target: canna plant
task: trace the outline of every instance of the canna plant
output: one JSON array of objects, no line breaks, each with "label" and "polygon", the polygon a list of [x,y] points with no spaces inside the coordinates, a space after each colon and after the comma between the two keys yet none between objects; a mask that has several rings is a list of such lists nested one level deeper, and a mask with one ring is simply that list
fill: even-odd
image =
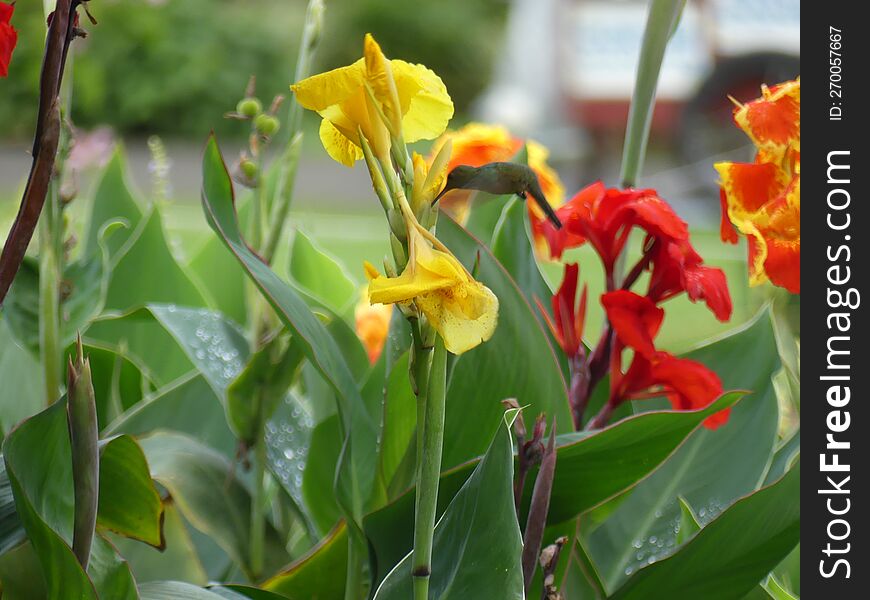
[{"label": "canna plant", "polygon": [[[782,428],[782,373],[799,373],[779,303],[752,305],[743,286],[745,265],[738,257],[706,264],[704,235],[690,230],[656,190],[638,188],[659,66],[681,10],[680,1],[652,0],[627,135],[620,188],[593,182],[567,201],[544,147],[497,126],[475,125],[448,131],[454,108],[442,79],[424,66],[388,58],[372,36],[364,37],[360,60],[330,72],[310,73],[325,18],[322,0],[309,1],[291,95],[264,104],[252,81],[227,116],[250,128],[246,150],[228,167],[214,135],[208,139],[202,159],[202,228],[212,231],[201,246],[175,253],[159,179],[149,200],[128,184],[122,149],[106,164],[91,197],[62,196],[65,128],[39,229],[36,254],[1,266],[18,271],[0,310],[0,419],[4,438],[0,468],[0,588],[4,598],[292,598],[359,599],[562,598],[752,598],[797,592],[799,430]],[[361,260],[345,265],[300,226],[291,208],[307,110],[318,113],[320,141],[330,157],[348,168],[363,160],[385,219],[374,237],[386,256],[379,266]],[[463,166],[499,175],[485,184],[462,181]],[[750,222],[737,201],[728,214],[742,232]],[[520,172],[524,187],[499,178]],[[532,203],[505,191],[531,192]],[[40,195],[29,185],[25,204]]]}]

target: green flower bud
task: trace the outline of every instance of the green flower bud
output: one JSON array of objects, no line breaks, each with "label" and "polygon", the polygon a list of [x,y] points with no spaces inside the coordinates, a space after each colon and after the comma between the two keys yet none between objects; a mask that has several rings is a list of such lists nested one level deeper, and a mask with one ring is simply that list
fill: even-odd
[{"label": "green flower bud", "polygon": [[255,119],[254,124],[256,129],[259,134],[269,138],[277,132],[280,126],[280,123],[278,119],[268,114],[260,114]]},{"label": "green flower bud", "polygon": [[257,179],[258,174],[258,167],[256,163],[248,159],[242,159],[240,162],[240,169],[245,178],[252,181]]},{"label": "green flower bud", "polygon": [[239,114],[249,119],[257,117],[262,111],[262,103],[256,98],[252,97],[248,97],[243,99],[237,104],[236,111]]}]

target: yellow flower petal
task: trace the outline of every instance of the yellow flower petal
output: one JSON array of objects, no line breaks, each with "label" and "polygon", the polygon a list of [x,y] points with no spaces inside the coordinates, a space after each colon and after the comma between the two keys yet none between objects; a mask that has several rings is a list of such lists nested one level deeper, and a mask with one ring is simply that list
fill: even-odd
[{"label": "yellow flower petal", "polygon": [[497,324],[498,300],[490,290],[472,278],[452,254],[432,248],[428,241],[416,230],[412,230],[413,260],[398,277],[390,278],[380,276],[372,266],[367,264],[365,268],[370,281],[368,286],[369,298],[372,303],[401,303],[413,301],[444,340],[446,349],[455,354],[462,353],[489,339],[493,333]]},{"label": "yellow flower petal", "polygon": [[491,338],[497,325],[498,309],[498,298],[485,286],[474,280],[417,297],[416,304],[443,339],[447,350],[454,354],[460,354],[473,348]]},{"label": "yellow flower petal", "polygon": [[393,135],[399,135],[402,124],[402,112],[399,97],[390,62],[384,55],[380,47],[370,34],[366,34],[364,46],[364,56],[366,68],[366,81],[379,104]]},{"label": "yellow flower petal", "polygon": [[364,59],[360,59],[353,64],[309,77],[290,86],[299,104],[308,110],[321,111],[332,105],[339,104],[358,92],[365,80],[365,64]]},{"label": "yellow flower petal", "polygon": [[391,63],[402,109],[403,118],[402,123],[403,138],[409,143],[423,139],[435,139],[445,131],[454,113],[454,107],[443,81],[435,73],[424,66],[394,59]]},{"label": "yellow flower petal", "polygon": [[321,141],[328,154],[336,161],[349,167],[352,167],[356,161],[363,158],[363,151],[359,146],[349,139],[341,132],[327,119],[322,119],[319,131]]}]

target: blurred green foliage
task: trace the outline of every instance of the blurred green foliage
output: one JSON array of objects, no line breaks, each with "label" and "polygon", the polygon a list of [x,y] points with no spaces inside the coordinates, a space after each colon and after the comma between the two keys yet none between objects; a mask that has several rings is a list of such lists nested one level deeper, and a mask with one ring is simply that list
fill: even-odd
[{"label": "blurred green foliage", "polygon": [[488,83],[496,54],[500,46],[503,27],[509,3],[505,0],[472,0],[405,1],[387,0],[327,0],[328,11],[323,41],[319,56],[321,66],[331,68],[347,64],[361,57],[364,33],[372,33],[388,57],[426,65],[443,79],[459,112],[463,112]]},{"label": "blurred green foliage", "polygon": [[[287,94],[294,67],[306,0],[102,0],[90,6],[100,24],[93,26],[81,19],[90,37],[76,42],[72,118],[77,125],[88,128],[105,122],[124,134],[152,133],[202,136],[211,129],[238,134],[240,128],[222,118],[223,113],[233,110],[251,74],[257,75],[257,93],[267,105],[275,94]],[[325,69],[348,64],[361,56],[363,34],[372,31],[389,56],[425,64],[443,77],[460,112],[486,86],[506,9],[504,0],[401,2],[390,0],[327,0],[326,24],[316,68]],[[14,23],[20,35],[9,78],[0,83],[0,136],[29,137],[35,120],[38,78],[44,38],[42,2],[18,2]]]}]

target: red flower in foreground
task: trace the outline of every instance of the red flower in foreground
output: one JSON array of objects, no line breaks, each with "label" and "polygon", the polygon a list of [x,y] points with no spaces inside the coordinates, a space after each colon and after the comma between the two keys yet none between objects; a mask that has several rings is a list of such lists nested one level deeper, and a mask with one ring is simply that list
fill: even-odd
[{"label": "red flower in foreground", "polygon": [[[610,406],[614,408],[623,402],[665,395],[676,410],[697,410],[707,406],[722,394],[723,386],[716,373],[696,361],[676,357],[666,352],[655,350],[654,339],[660,327],[665,312],[649,299],[625,290],[619,290],[602,295],[602,302],[616,337],[612,358]],[[728,421],[729,410],[724,410],[708,417],[703,424],[713,430]],[[621,368],[621,355],[624,348],[634,349],[634,355],[631,365],[624,374]]]},{"label": "red flower in foreground", "polygon": [[721,269],[704,266],[702,259],[687,240],[675,242],[656,243],[650,250],[651,274],[648,295],[653,302],[658,304],[684,291],[692,302],[703,300],[719,321],[726,322],[731,318],[732,304],[725,275]]},{"label": "red flower in foreground", "polygon": [[11,56],[17,42],[17,33],[10,23],[12,15],[14,11],[14,5],[0,1],[0,77],[6,77],[8,74],[8,67],[11,60]]},{"label": "red flower in foreground", "polygon": [[651,189],[608,189],[599,181],[580,191],[567,203],[558,209],[557,214],[565,227],[557,231],[552,225],[544,227],[552,258],[560,258],[564,250],[582,245],[588,241],[594,247],[604,263],[605,269],[610,272],[617,258],[623,250],[631,229],[636,226],[644,230],[652,237],[666,241],[687,240],[689,235],[686,223],[675,214],[672,208]]},{"label": "red flower in foreground", "polygon": [[551,318],[539,300],[536,299],[539,308],[554,336],[567,357],[573,358],[578,356],[583,343],[582,338],[584,327],[587,303],[587,288],[585,284],[577,306],[576,296],[579,268],[577,264],[566,264],[564,276],[561,286],[552,298],[553,319]]}]

